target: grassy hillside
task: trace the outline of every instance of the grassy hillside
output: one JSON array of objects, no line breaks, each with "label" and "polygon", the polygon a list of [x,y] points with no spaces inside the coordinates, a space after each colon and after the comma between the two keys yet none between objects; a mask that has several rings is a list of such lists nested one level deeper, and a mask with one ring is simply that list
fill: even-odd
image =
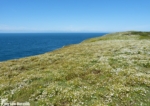
[{"label": "grassy hillside", "polygon": [[31,106],[68,106],[70,105],[75,106],[102,106],[106,105],[113,106],[150,106],[150,32],[135,32],[122,32],[105,35],[106,36],[86,40],[79,44],[64,47],[58,50],[41,55],[3,62],[0,63],[0,92],[1,98],[9,98],[10,101],[15,101],[20,102],[29,101],[31,104]]}]

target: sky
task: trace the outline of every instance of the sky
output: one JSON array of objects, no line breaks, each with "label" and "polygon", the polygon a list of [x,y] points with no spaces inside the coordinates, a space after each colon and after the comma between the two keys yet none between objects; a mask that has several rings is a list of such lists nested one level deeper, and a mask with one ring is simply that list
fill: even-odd
[{"label": "sky", "polygon": [[0,0],[0,33],[25,32],[110,32],[127,31],[131,30],[146,31],[150,31],[150,0]]}]

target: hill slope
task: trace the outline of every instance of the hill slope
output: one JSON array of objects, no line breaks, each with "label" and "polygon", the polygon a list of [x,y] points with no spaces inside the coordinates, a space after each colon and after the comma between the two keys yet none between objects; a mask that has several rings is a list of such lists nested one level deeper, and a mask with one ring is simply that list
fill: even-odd
[{"label": "hill slope", "polygon": [[120,32],[106,35],[102,37],[95,38],[86,40],[79,44],[75,45],[67,46],[58,50],[41,55],[24,58],[21,59],[8,61],[0,63],[0,92],[1,98],[9,98],[10,101],[15,101],[20,102],[29,101],[31,104],[31,106],[38,106],[60,105],[64,106],[69,105],[94,105],[92,106],[101,105],[111,105],[136,106],[140,105],[147,106],[150,104],[150,43],[150,32]]}]

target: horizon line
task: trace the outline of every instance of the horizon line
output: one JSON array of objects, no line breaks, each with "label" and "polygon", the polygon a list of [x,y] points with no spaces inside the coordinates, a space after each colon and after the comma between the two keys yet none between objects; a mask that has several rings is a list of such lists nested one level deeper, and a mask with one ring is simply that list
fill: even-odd
[{"label": "horizon line", "polygon": [[[100,32],[96,31],[83,31],[75,32],[77,31],[73,32],[65,31],[51,32],[29,32],[31,31],[27,32],[0,32],[1,33],[109,33],[122,32],[135,31],[139,31],[137,30],[128,30],[124,31],[98,31]],[[144,32],[149,32],[147,31],[141,31]]]}]

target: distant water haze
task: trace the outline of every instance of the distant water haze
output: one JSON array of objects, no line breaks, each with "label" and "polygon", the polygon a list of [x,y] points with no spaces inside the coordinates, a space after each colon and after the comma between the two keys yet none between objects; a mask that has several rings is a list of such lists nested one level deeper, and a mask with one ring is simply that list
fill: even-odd
[{"label": "distant water haze", "polygon": [[4,61],[8,60],[21,58],[25,57],[30,56],[41,54],[52,51],[56,49],[60,48],[66,45],[75,44],[82,42],[84,40],[95,37],[101,36],[107,33],[4,33],[2,34],[1,32],[0,37],[0,61]]}]

